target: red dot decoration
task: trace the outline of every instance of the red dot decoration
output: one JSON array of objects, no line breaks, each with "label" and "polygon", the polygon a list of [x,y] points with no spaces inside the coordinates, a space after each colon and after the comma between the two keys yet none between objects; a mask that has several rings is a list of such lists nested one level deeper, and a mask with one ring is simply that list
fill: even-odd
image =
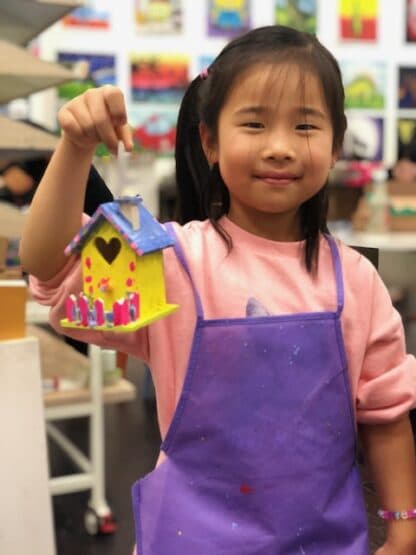
[{"label": "red dot decoration", "polygon": [[136,267],[135,261],[134,263],[133,261],[129,263],[129,268],[131,272],[135,271]]},{"label": "red dot decoration", "polygon": [[91,283],[92,281],[92,276],[86,276],[85,278],[85,282],[87,283]]},{"label": "red dot decoration", "polygon": [[240,492],[243,494],[248,494],[253,492],[253,488],[246,484],[241,484],[240,487]]},{"label": "red dot decoration", "polygon": [[133,279],[129,278],[126,281],[126,285],[127,287],[131,287],[133,285],[134,281]]},{"label": "red dot decoration", "polygon": [[88,269],[92,268],[91,267],[91,258],[89,257],[87,257],[85,261],[85,263]]}]

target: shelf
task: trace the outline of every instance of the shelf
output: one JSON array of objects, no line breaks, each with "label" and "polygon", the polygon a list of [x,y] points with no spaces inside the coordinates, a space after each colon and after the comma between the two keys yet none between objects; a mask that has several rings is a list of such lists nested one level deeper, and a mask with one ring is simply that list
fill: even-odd
[{"label": "shelf", "polygon": [[73,79],[74,77],[73,73],[64,67],[54,63],[44,61],[28,53],[25,49],[1,39],[0,42],[0,104],[4,104],[16,98],[25,97],[31,94],[60,84]]},{"label": "shelf", "polygon": [[[26,304],[26,319],[25,317],[26,324],[47,324],[49,321],[49,315],[50,307],[48,306],[42,305],[33,300],[29,299]],[[1,210],[0,213],[1,216]]]},{"label": "shelf", "polygon": [[15,160],[24,159],[29,159],[44,156],[49,156],[55,149],[58,142],[58,138],[55,134],[44,131],[27,124],[9,119],[0,115],[0,127],[1,131],[0,138],[0,157],[4,159],[11,159]]},{"label": "shelf", "polygon": [[[24,213],[19,209],[11,204],[0,202],[0,236],[9,239],[16,239],[20,237],[22,232],[25,219]],[[1,128],[1,122],[0,124],[0,130]]]},{"label": "shelf", "polygon": [[73,9],[82,5],[82,1],[66,0],[34,0],[30,1],[12,0],[1,0],[0,11],[0,37],[19,45],[25,45],[38,34],[57,21]]},{"label": "shelf", "polygon": [[[68,391],[44,393],[44,402],[46,408],[71,404],[86,403],[90,401],[91,397],[87,388],[83,389],[80,389]],[[136,388],[132,383],[124,379],[120,379],[116,384],[103,387],[103,398],[104,404],[113,404],[131,401],[136,398]]]},{"label": "shelf", "polygon": [[[75,350],[64,342],[62,338],[37,326],[28,325],[27,330],[27,335],[36,337],[39,341],[42,378],[56,376],[67,379],[73,379],[76,384],[85,382],[89,374],[91,360]],[[64,391],[52,391],[43,394],[45,408],[74,404],[89,403],[91,399],[91,394],[88,386],[82,386],[78,388]],[[136,387],[126,379],[120,379],[115,384],[103,386],[103,403],[110,404],[131,401],[136,398]]]}]

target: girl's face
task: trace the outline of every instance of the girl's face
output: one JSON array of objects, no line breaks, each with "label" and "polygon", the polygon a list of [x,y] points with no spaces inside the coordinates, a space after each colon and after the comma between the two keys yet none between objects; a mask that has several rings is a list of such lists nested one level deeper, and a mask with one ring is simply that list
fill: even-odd
[{"label": "girl's face", "polygon": [[230,208],[228,216],[236,224],[250,232],[272,239],[286,241],[301,239],[298,210],[300,205],[317,193],[325,183],[330,169],[336,158],[333,148],[333,133],[330,117],[318,79],[311,73],[302,72],[296,65],[271,65],[259,64],[251,67],[238,78],[221,111],[218,123],[218,136],[214,140],[205,127],[201,124],[201,137],[209,163],[219,163],[221,175],[230,193]]}]

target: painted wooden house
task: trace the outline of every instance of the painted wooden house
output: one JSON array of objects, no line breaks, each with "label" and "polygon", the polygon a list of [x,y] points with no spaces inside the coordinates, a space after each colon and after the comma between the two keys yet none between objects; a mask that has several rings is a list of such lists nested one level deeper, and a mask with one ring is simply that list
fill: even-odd
[{"label": "painted wooden house", "polygon": [[81,258],[83,289],[78,295],[71,295],[66,301],[66,318],[60,322],[63,327],[80,328],[84,327],[102,330],[133,331],[175,311],[179,306],[166,303],[162,250],[173,245],[173,241],[163,227],[144,206],[140,197],[122,197],[112,202],[102,204],[89,221],[74,238],[65,250],[66,255],[79,253]]}]

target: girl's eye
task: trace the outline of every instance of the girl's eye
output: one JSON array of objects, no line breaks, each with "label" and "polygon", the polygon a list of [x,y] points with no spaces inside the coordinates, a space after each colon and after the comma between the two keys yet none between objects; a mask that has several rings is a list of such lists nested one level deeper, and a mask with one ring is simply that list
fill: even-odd
[{"label": "girl's eye", "polygon": [[313,124],[301,123],[303,124],[298,124],[296,127],[297,130],[306,131],[310,131],[316,129],[316,126],[312,125]]},{"label": "girl's eye", "polygon": [[253,129],[260,129],[264,128],[264,124],[260,122],[257,122],[253,121],[251,122],[247,122],[242,125],[245,127],[247,127]]}]

